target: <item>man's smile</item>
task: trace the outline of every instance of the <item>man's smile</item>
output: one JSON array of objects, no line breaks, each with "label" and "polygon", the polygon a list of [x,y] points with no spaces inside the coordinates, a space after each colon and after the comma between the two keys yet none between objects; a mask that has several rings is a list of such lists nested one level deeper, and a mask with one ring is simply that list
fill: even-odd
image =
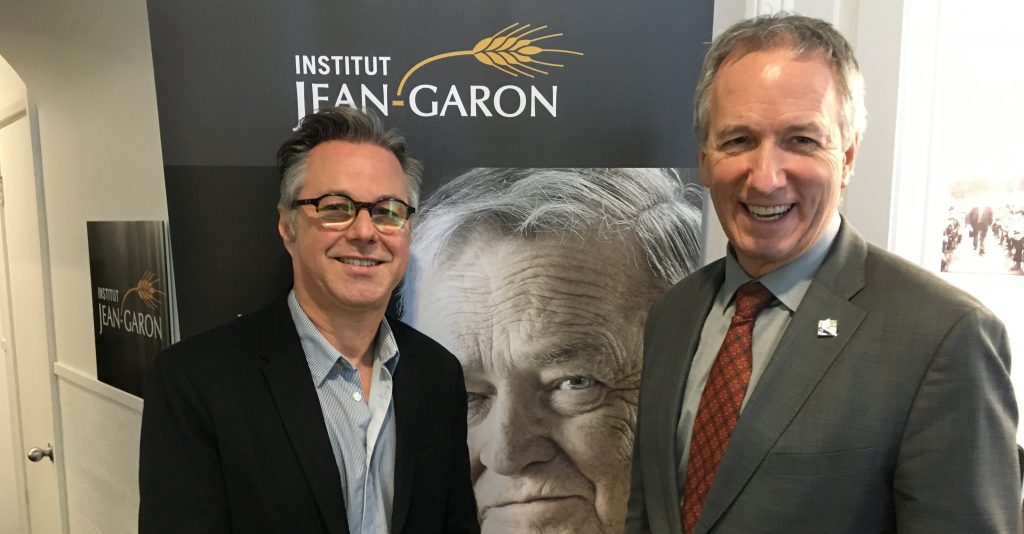
[{"label": "man's smile", "polygon": [[748,213],[758,220],[765,221],[772,221],[777,220],[785,215],[794,207],[794,203],[765,206],[743,203]]}]

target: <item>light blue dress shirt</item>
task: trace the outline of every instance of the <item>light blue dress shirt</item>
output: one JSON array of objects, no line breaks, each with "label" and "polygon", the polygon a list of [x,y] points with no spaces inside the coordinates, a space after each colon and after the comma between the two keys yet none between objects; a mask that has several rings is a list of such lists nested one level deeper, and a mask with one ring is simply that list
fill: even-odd
[{"label": "light blue dress shirt", "polygon": [[353,533],[386,534],[390,531],[393,501],[396,442],[394,404],[392,399],[393,377],[399,358],[398,348],[387,320],[382,320],[376,339],[369,400],[364,400],[358,371],[329,344],[298,304],[293,290],[288,297],[288,303],[320,402],[322,412],[340,475],[345,501],[349,531]]}]

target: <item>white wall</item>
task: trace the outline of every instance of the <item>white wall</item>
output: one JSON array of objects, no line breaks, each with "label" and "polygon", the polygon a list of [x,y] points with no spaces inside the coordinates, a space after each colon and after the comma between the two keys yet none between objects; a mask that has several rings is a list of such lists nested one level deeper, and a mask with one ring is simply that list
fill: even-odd
[{"label": "white wall", "polygon": [[86,230],[86,220],[167,219],[147,18],[145,0],[5,0],[0,25],[0,53],[24,80],[30,100],[37,110],[50,265],[48,277],[52,290],[53,323],[61,418],[64,422],[62,450],[66,451],[66,483],[70,532],[112,534],[135,531],[139,407],[95,381],[95,361]]},{"label": "white wall", "polygon": [[902,46],[903,0],[859,0],[858,21],[858,39],[854,44],[866,83],[866,104],[868,112],[868,127],[862,142],[853,178],[847,190],[844,213],[863,236],[869,241],[884,248],[891,248],[892,239],[890,230],[893,206],[893,181],[896,157],[897,102],[900,83],[900,61]]}]

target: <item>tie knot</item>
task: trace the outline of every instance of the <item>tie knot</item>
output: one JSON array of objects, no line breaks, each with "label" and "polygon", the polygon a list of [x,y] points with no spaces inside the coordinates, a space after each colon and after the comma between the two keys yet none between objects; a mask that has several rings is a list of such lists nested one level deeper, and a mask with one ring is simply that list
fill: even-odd
[{"label": "tie knot", "polygon": [[737,288],[736,297],[735,314],[743,317],[747,319],[752,319],[773,300],[774,295],[758,281],[750,281]]}]

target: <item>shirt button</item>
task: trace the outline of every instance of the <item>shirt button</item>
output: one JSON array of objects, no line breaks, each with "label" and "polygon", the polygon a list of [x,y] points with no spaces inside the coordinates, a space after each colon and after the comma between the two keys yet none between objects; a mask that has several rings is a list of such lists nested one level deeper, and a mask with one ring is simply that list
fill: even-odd
[{"label": "shirt button", "polygon": [[353,392],[352,398],[356,401],[361,401],[362,399],[362,394],[359,392],[355,392],[354,394]]}]

